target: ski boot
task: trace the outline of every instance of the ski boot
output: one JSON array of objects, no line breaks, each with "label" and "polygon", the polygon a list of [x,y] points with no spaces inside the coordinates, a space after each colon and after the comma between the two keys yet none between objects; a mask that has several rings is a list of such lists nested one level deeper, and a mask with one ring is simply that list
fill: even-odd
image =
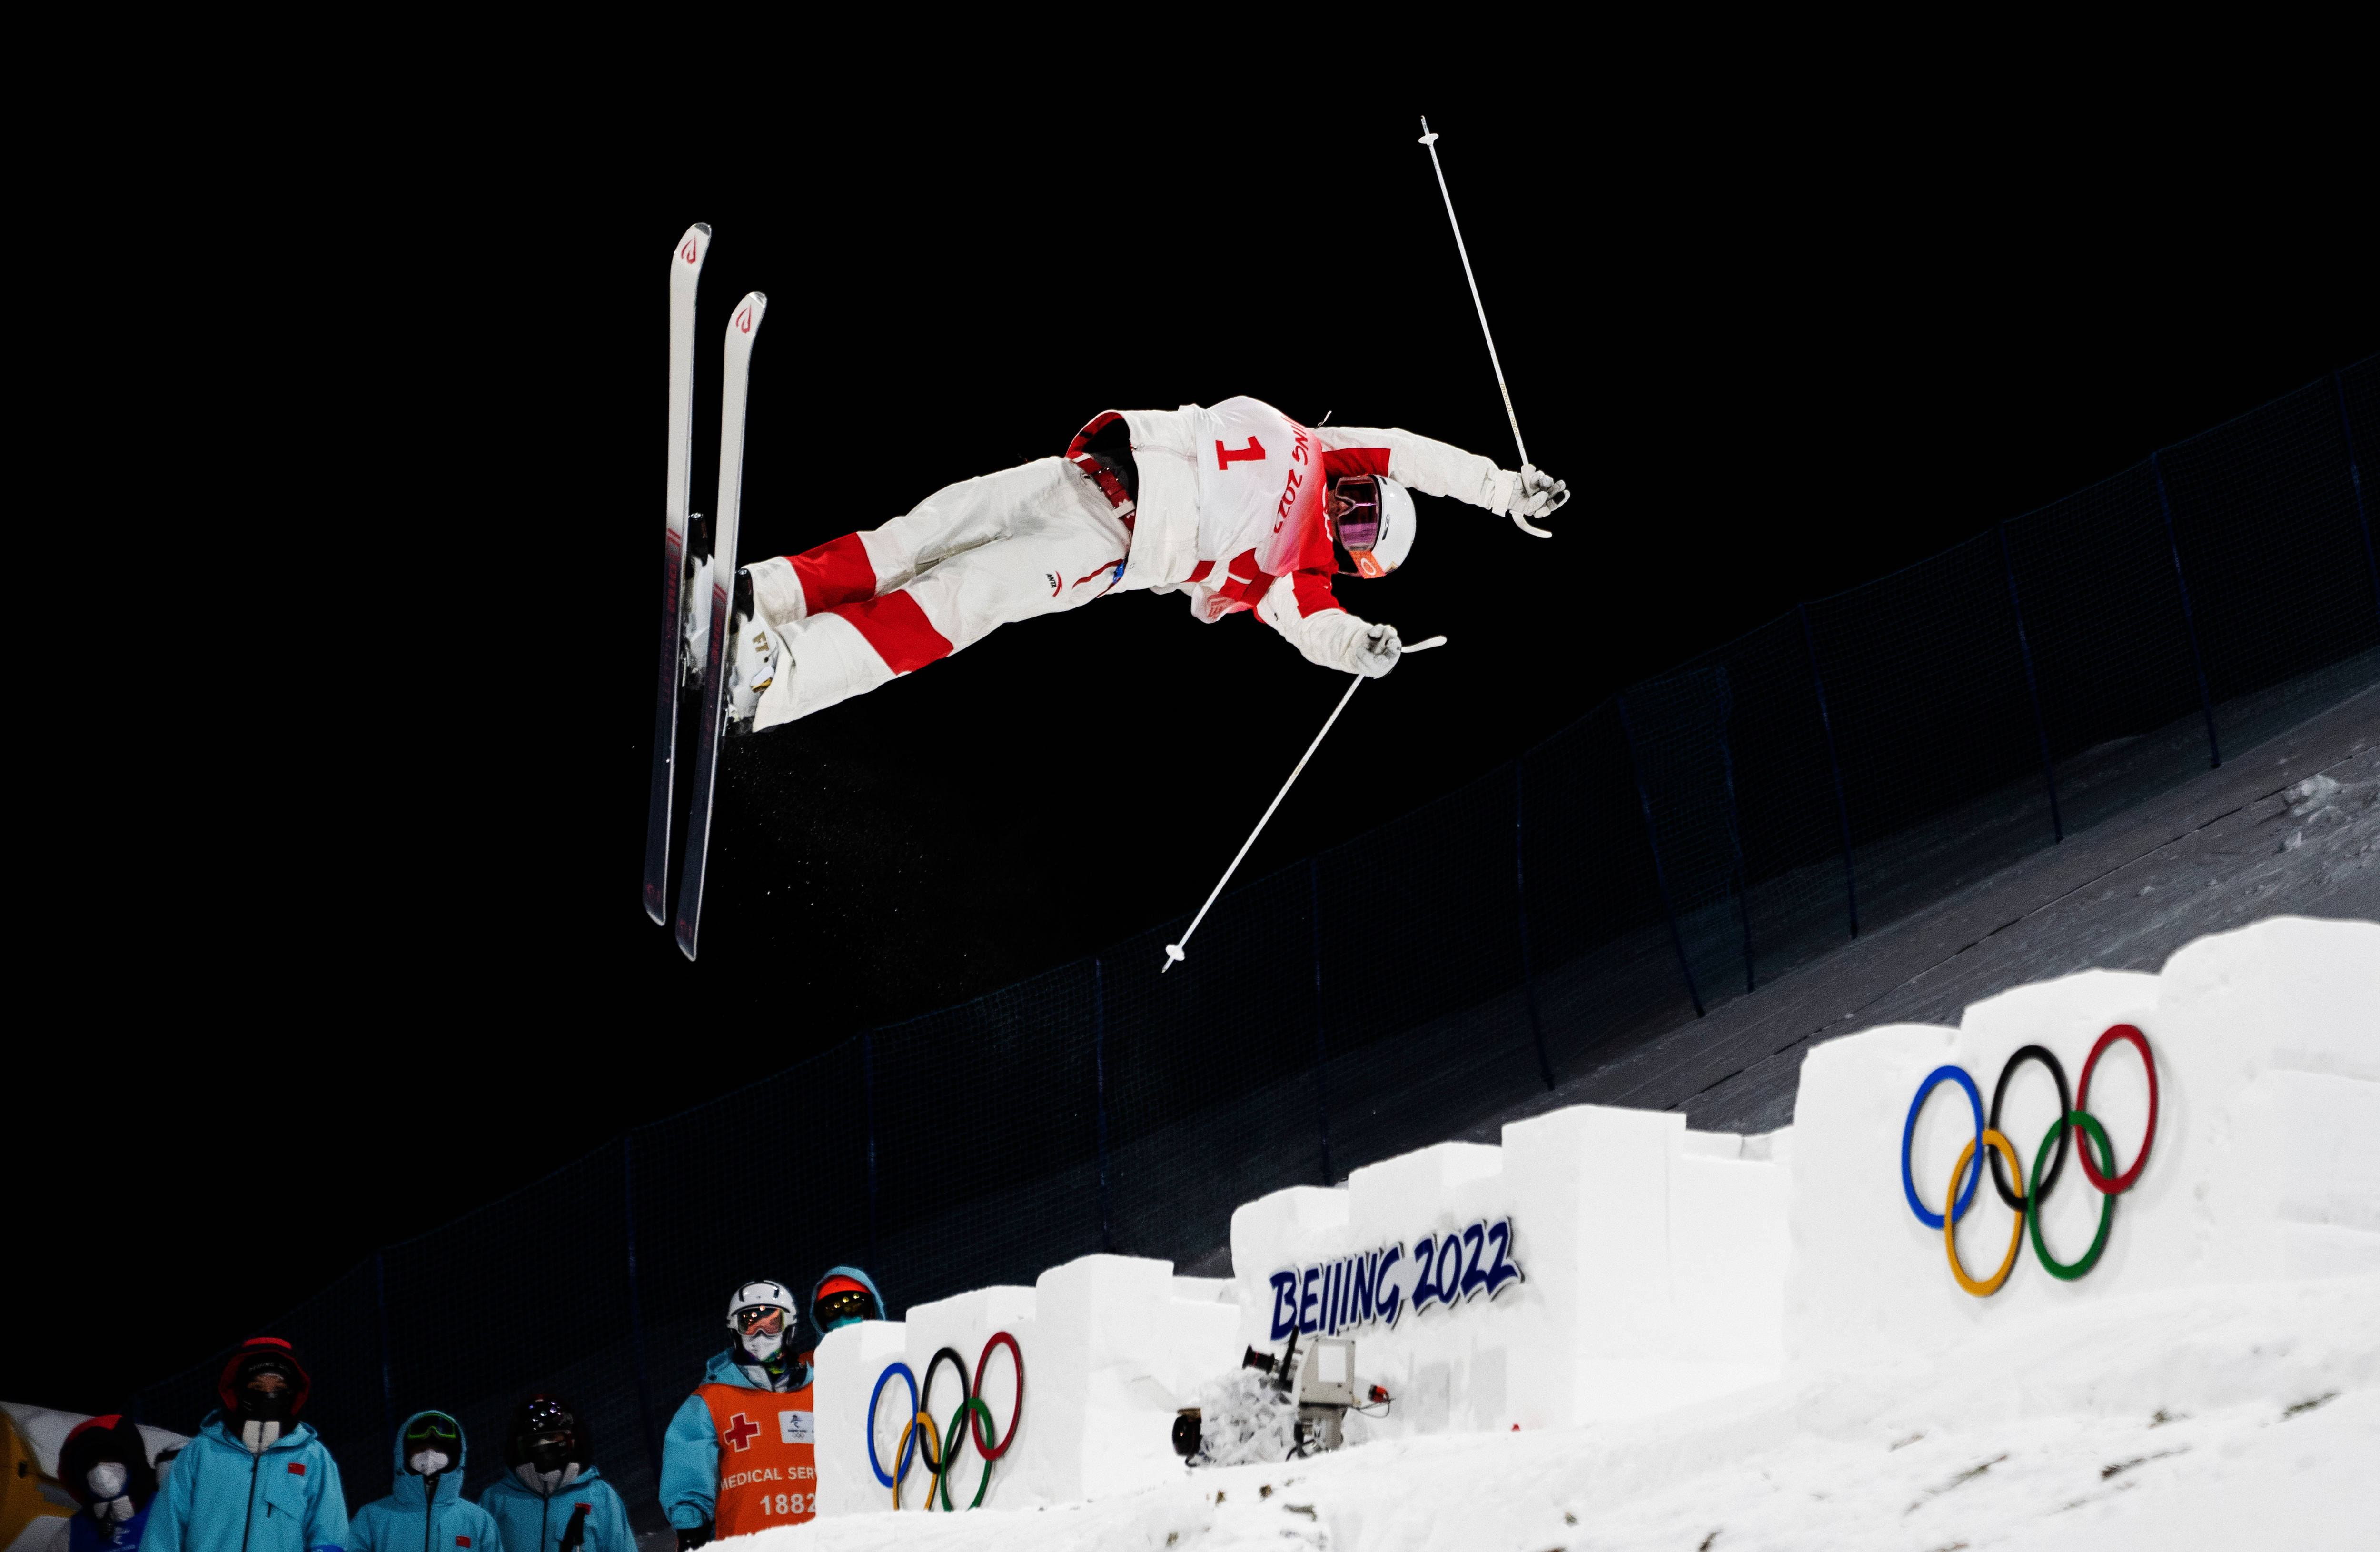
[{"label": "ski boot", "polygon": [[753,731],[754,719],[760,696],[771,687],[779,673],[792,672],[793,665],[784,634],[758,614],[748,567],[736,571],[729,627],[725,736],[739,737]]},{"label": "ski boot", "polygon": [[681,578],[679,690],[683,692],[699,684],[707,667],[708,636],[711,606],[710,591],[712,570],[711,538],[709,521],[701,513],[690,515]]}]

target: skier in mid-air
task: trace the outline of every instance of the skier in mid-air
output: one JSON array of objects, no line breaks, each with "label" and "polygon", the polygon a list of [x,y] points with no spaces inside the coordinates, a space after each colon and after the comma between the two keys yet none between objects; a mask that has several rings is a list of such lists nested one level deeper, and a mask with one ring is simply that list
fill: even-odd
[{"label": "skier in mid-air", "polygon": [[1300,425],[1268,405],[1245,396],[1170,411],[1105,411],[1083,429],[1066,453],[949,486],[880,527],[835,539],[800,555],[760,561],[736,573],[728,658],[728,732],[739,734],[795,721],[970,646],[1001,625],[1071,610],[1112,591],[1184,592],[1202,623],[1252,610],[1315,664],[1375,678],[1390,671],[1402,649],[1395,628],[1353,615],[1331,594],[1333,576],[1386,576],[1411,554],[1417,521],[1411,491],[1463,501],[1528,524],[1567,500],[1567,487],[1530,466],[1508,472],[1488,459],[1404,430]]}]

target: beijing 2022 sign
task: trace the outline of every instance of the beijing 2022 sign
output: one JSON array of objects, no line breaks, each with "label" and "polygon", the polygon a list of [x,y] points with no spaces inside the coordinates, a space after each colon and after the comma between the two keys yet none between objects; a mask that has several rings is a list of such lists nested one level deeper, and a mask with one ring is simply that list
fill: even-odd
[{"label": "beijing 2022 sign", "polygon": [[1417,1316],[1429,1308],[1454,1309],[1484,1295],[1491,1301],[1525,1278],[1514,1252],[1512,1219],[1508,1217],[1498,1221],[1478,1220],[1465,1228],[1419,1238],[1409,1256],[1402,1242],[1271,1274],[1270,1340],[1283,1340],[1293,1331],[1303,1335],[1331,1335],[1379,1322],[1392,1328],[1408,1310]]}]

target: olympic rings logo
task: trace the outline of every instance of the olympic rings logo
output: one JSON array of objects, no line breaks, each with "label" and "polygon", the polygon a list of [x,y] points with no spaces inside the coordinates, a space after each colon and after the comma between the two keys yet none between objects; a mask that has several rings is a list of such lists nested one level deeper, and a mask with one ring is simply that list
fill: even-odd
[{"label": "olympic rings logo", "polygon": [[[2001,1069],[1987,1118],[1977,1085],[1964,1069],[1946,1063],[1923,1080],[1910,1106],[1901,1140],[1900,1164],[1905,1199],[1922,1225],[1941,1231],[1950,1269],[1960,1287],[1975,1297],[1986,1297],[2000,1289],[2014,1267],[2029,1225],[2033,1248],[2044,1269],[2061,1280],[2076,1280],[2093,1268],[2107,1243],[2116,1198],[2137,1183],[2155,1137],[2158,1115],[2158,1074],[2145,1035],[2132,1025],[2116,1025],[2101,1035],[2088,1055],[2070,1103],[2064,1071],[2054,1054],[2037,1044],[2019,1049]],[[1931,1212],[1920,1199],[1911,1171],[1911,1144],[1917,1120],[1930,1093],[1943,1082],[1955,1082],[1965,1091],[1976,1132],[1954,1163],[1942,1213]],[[2131,1043],[2140,1053],[2148,1079],[2148,1115],[2138,1153],[2129,1170],[2116,1174],[2114,1148],[2102,1123],[2087,1111],[2089,1088],[2095,1065],[2112,1044]],[[2074,1263],[2058,1262],[2044,1243],[2040,1210],[2063,1171],[2070,1133],[2080,1134],[2099,1150],[2095,1167],[2088,1146],[2076,1147],[2085,1181],[2103,1196],[2098,1230],[2088,1250]],[[2057,1085],[2060,1118],[2044,1137],[2034,1159],[2034,1192],[2028,1196],[2015,1147],[1998,1127],[2010,1077],[2026,1061],[2039,1061]],[[1971,1277],[1960,1258],[1954,1230],[1972,1204],[1987,1161],[1996,1193],[2016,1214],[2005,1257],[1996,1272],[1982,1281]]]},{"label": "olympic rings logo", "polygon": [[[905,1362],[896,1360],[882,1370],[872,1392],[868,1413],[867,1443],[871,1469],[881,1485],[892,1490],[893,1509],[902,1508],[902,1484],[919,1459],[929,1473],[925,1505],[929,1511],[938,1488],[944,1511],[956,1511],[949,1488],[961,1446],[971,1437],[983,1465],[969,1510],[981,1506],[994,1462],[1014,1446],[1025,1392],[1025,1374],[1021,1352],[1013,1334],[1000,1330],[988,1340],[978,1359],[974,1380],[983,1379],[995,1348],[1004,1345],[1012,1355],[1016,1376],[1015,1395],[1006,1430],[1000,1430],[957,1350],[945,1346],[933,1354],[922,1384]],[[880,1400],[889,1383],[897,1376],[908,1388],[911,1407],[895,1449],[895,1469],[889,1472],[877,1457],[876,1426]],[[962,1398],[945,1425],[938,1427],[929,1410],[934,1380],[946,1360],[957,1375]]]}]

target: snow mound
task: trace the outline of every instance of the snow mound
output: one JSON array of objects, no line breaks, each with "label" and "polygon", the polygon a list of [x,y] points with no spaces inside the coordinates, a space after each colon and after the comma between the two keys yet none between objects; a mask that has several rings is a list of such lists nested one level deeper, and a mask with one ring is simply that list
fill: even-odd
[{"label": "snow mound", "polygon": [[[829,1338],[819,1352],[820,1522],[768,1534],[807,1546],[1513,1548],[2076,1546],[2369,1544],[2363,1488],[2380,1451],[2380,925],[2278,916],[2180,949],[2158,973],[2086,971],[1971,1002],[1957,1026],[1890,1023],[1820,1045],[1801,1066],[1794,1127],[1763,1136],[1692,1133],[1678,1114],[1578,1105],[1505,1126],[1501,1145],[1446,1143],[1356,1170],[1343,1188],[1289,1187],[1233,1215],[1234,1286],[1172,1277],[1167,1263],[1100,1254],[1047,1270],[1031,1288],[987,1288]],[[922,1375],[943,1346],[973,1354],[1008,1449],[965,1527],[931,1512],[893,1513],[861,1446],[891,1451],[907,1405],[875,1406],[895,1354]],[[1242,1345],[1271,1346],[1293,1332],[1354,1340],[1356,1385],[1383,1384],[1393,1404],[1334,1454],[1287,1461],[1288,1413],[1249,1370],[1210,1379]],[[2292,798],[2328,854],[2380,813],[2354,783],[2314,779]],[[2050,1164],[2075,1109],[2106,1133],[2112,1195]],[[1989,1095],[1994,1141],[2008,1139],[2028,1208],[1966,1173]],[[1214,1463],[1185,1467],[1166,1444],[1178,1407],[1205,1408]],[[1950,1205],[1963,1176],[1975,1195],[1954,1235],[1919,1204]]]},{"label": "snow mound", "polygon": [[1298,1462],[1184,1471],[1177,1482],[1108,1499],[1035,1510],[847,1518],[764,1533],[751,1552],[846,1552],[919,1546],[1068,1552],[1176,1548],[1220,1552],[1312,1546],[1342,1552],[1587,1552],[1602,1548],[2028,1549],[2265,1546],[2318,1548],[2366,1546],[2370,1468],[2380,1457],[2380,1278],[2195,1289],[2047,1309],[1943,1349],[1926,1360],[1790,1380],[1654,1417],[1544,1431],[1398,1438]]}]

